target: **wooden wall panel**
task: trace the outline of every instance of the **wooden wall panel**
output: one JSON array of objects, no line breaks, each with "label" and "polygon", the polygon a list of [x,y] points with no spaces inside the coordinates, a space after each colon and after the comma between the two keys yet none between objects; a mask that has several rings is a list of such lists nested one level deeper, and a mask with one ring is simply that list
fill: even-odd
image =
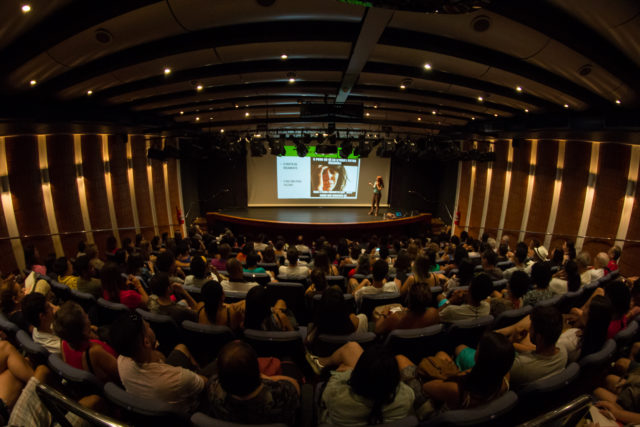
[{"label": "wooden wall panel", "polygon": [[154,187],[155,205],[160,235],[169,231],[169,219],[167,215],[166,199],[165,192],[162,161],[157,160],[151,160],[152,168],[153,183]]},{"label": "wooden wall panel", "polygon": [[32,244],[36,247],[43,258],[54,251],[53,244],[50,236],[44,204],[39,166],[37,139],[35,136],[6,137],[6,150],[8,171],[13,204],[18,228],[21,236],[28,235],[37,235],[36,237],[22,238],[24,246]]},{"label": "wooden wall panel", "polygon": [[4,254],[0,258],[0,272],[5,273],[14,270],[17,264],[13,252],[11,242],[8,238],[9,234],[6,223],[6,219],[4,215],[4,210],[2,207],[2,201],[0,198],[0,254]]},{"label": "wooden wall panel", "polygon": [[486,183],[488,162],[483,162],[481,163],[476,163],[476,171],[473,197],[471,211],[471,215],[469,225],[470,225],[469,232],[475,238],[481,237],[478,235],[481,224],[483,205],[484,207],[484,201],[486,190]]},{"label": "wooden wall panel", "polygon": [[507,166],[508,149],[510,141],[499,141],[494,144],[494,150],[496,154],[496,160],[493,164],[493,171],[491,187],[485,227],[485,231],[494,238],[497,236],[504,192],[505,182],[505,173]]},{"label": "wooden wall panel", "polygon": [[519,230],[521,226],[526,196],[530,161],[531,141],[522,141],[519,147],[513,149],[513,163],[509,199],[506,212],[503,235],[510,235],[512,243],[517,241]]},{"label": "wooden wall panel", "polygon": [[558,151],[558,145],[557,141],[541,140],[538,143],[534,187],[527,227],[530,232],[525,234],[525,242],[534,239],[544,242],[545,235],[552,203]]},{"label": "wooden wall panel", "polygon": [[640,193],[640,189],[637,185],[636,190],[635,199],[631,216],[629,219],[629,226],[627,234],[627,240],[636,241],[634,242],[625,242],[619,262],[620,273],[624,276],[640,276]]},{"label": "wooden wall panel", "polygon": [[[168,175],[168,180],[169,194],[170,206],[171,210],[170,223],[178,224],[176,208],[180,208],[179,189],[178,191],[179,186],[177,170],[177,159],[170,159],[167,161]],[[176,232],[180,232],[180,228],[178,225],[172,226]],[[186,212],[182,212],[183,219]]]},{"label": "wooden wall panel", "polygon": [[619,144],[600,144],[598,175],[596,180],[594,200],[587,232],[588,236],[600,237],[606,239],[585,239],[583,249],[594,255],[602,251],[606,252],[613,244],[619,223],[625,196],[631,151],[631,146]]},{"label": "wooden wall panel", "polygon": [[66,257],[76,257],[78,243],[82,240],[86,240],[83,231],[82,213],[80,208],[76,177],[73,135],[65,134],[61,135],[47,135],[47,153],[53,202],[56,214],[58,229],[61,234],[61,240]]},{"label": "wooden wall panel", "polygon": [[[462,229],[468,225],[468,221],[467,214],[469,198],[469,193],[471,178],[471,162],[467,161],[459,162],[460,172],[460,185],[458,205],[458,212],[460,212],[460,219],[459,223]],[[462,150],[468,150],[471,148],[469,143],[464,142]],[[456,213],[454,211],[454,218]]]},{"label": "wooden wall panel", "polygon": [[131,135],[132,157],[134,173],[135,190],[137,206],[142,235],[148,240],[151,240],[154,235],[153,221],[151,211],[151,204],[147,180],[146,157],[145,139],[143,135]]},{"label": "wooden wall panel", "polygon": [[135,233],[132,209],[127,174],[126,143],[119,137],[109,135],[109,155],[113,198],[119,232],[121,241],[127,237],[135,240]]},{"label": "wooden wall panel", "polygon": [[586,142],[574,141],[568,141],[566,144],[565,159],[563,171],[563,176],[557,215],[551,247],[561,246],[563,241],[568,238],[575,241],[575,237],[578,231],[582,214],[588,179],[591,154],[591,144]]},{"label": "wooden wall panel", "polygon": [[82,146],[83,171],[85,179],[85,183],[88,208],[92,226],[94,230],[104,230],[106,231],[94,232],[94,239],[97,245],[101,255],[103,255],[106,247],[106,241],[108,237],[113,235],[109,214],[108,202],[107,198],[102,153],[101,139],[100,135],[83,135],[81,139]]}]

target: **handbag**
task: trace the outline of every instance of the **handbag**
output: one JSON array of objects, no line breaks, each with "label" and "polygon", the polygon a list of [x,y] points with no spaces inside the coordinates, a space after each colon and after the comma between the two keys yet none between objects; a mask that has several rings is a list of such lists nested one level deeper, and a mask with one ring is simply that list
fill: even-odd
[{"label": "handbag", "polygon": [[423,358],[418,367],[418,376],[424,381],[428,381],[434,379],[446,380],[461,373],[458,368],[452,360],[439,358],[434,356],[430,356],[426,358]]}]

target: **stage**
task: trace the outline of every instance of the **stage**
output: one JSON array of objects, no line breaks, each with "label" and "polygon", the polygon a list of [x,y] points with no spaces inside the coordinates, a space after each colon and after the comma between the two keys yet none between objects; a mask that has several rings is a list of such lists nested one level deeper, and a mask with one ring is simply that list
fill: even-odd
[{"label": "stage", "polygon": [[[402,218],[385,219],[380,215],[376,217],[368,215],[369,207],[252,207],[251,208],[227,210],[207,213],[207,222],[211,230],[218,233],[228,226],[235,234],[249,234],[254,236],[260,233],[264,233],[271,239],[276,235],[282,235],[289,240],[301,234],[310,239],[314,239],[322,235],[331,239],[342,237],[359,238],[364,234],[390,235],[405,236],[422,234],[429,228],[432,214],[424,213]],[[379,214],[391,212],[387,209],[381,209]]]}]

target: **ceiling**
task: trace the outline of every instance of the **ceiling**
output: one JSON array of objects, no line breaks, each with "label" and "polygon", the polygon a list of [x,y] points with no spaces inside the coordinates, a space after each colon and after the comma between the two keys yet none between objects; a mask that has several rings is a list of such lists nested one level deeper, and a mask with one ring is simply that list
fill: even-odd
[{"label": "ceiling", "polygon": [[[639,129],[640,68],[640,2],[633,0],[551,0],[545,1],[475,0],[484,7],[461,14],[429,13],[354,5],[339,0],[129,0],[125,1],[37,0],[7,0],[0,2],[0,89],[5,101],[0,109],[0,117],[4,123],[29,120],[102,122],[143,126],[149,129],[203,131],[273,129],[326,129],[330,122],[343,130],[428,134],[502,134],[553,129],[580,131],[635,131]],[[299,113],[306,103],[363,105],[362,116],[306,118]],[[27,3],[32,9],[27,13],[20,8]]]}]

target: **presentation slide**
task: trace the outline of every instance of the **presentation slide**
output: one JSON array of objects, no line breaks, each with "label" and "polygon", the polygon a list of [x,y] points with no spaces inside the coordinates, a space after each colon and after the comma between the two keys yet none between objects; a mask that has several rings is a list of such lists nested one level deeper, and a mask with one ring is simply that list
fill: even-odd
[{"label": "presentation slide", "polygon": [[365,159],[351,155],[347,158],[342,158],[337,154],[316,154],[316,146],[310,145],[306,156],[299,157],[294,146],[285,146],[286,155],[280,156],[266,155],[262,157],[252,157],[248,152],[247,159],[247,180],[248,202],[249,207],[272,206],[370,206],[373,194],[372,187],[367,182],[373,182],[379,174],[386,185],[382,192],[381,205],[386,205],[388,198],[388,186],[390,170],[390,159],[377,157],[374,153]]}]

